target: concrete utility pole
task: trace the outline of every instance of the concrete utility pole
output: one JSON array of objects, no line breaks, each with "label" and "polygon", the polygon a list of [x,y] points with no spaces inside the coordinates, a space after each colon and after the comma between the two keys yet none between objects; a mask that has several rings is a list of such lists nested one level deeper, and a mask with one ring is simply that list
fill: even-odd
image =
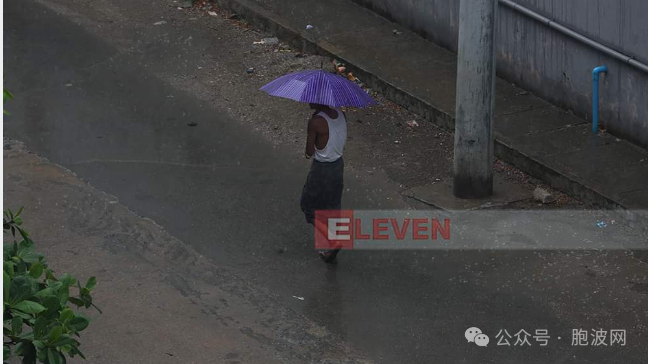
[{"label": "concrete utility pole", "polygon": [[454,176],[453,193],[458,198],[482,198],[493,194],[493,145],[492,132],[495,92],[495,78],[494,37],[498,0],[461,0],[459,16],[458,70],[457,78],[454,158]]}]

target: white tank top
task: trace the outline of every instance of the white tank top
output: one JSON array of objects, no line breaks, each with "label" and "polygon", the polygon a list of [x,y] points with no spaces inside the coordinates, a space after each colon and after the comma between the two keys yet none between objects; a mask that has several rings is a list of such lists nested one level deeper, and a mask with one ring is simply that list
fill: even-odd
[{"label": "white tank top", "polygon": [[330,118],[324,111],[317,114],[322,117],[327,121],[329,134],[328,142],[324,148],[320,150],[315,147],[314,159],[320,162],[333,162],[342,157],[346,141],[347,129],[346,120],[342,110],[335,108],[338,115],[335,119]]}]

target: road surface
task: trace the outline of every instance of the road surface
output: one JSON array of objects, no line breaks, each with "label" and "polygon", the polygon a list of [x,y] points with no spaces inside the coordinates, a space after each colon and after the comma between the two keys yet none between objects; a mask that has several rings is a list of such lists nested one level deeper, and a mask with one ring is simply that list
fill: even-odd
[{"label": "road surface", "polygon": [[[217,73],[234,74],[245,84],[245,64],[252,56],[240,51],[239,36],[251,37],[227,21],[184,10],[173,2],[155,3],[140,1],[108,0],[95,3],[23,0],[5,3],[5,83],[17,97],[8,107],[12,115],[4,123],[5,136],[23,141],[29,149],[69,169],[96,188],[118,198],[119,202],[133,211],[156,222],[176,238],[227,271],[274,297],[281,304],[326,328],[341,341],[378,363],[644,363],[648,361],[648,314],[647,267],[626,251],[384,251],[344,251],[336,268],[323,265],[314,252],[312,234],[299,209],[298,200],[308,166],[301,153],[302,142],[275,144],[263,131],[240,116],[243,109],[248,118],[266,120],[287,117],[272,107],[240,97],[240,85],[224,84],[218,78],[212,88],[198,78],[205,66]],[[413,207],[398,194],[400,185],[379,170],[369,175],[352,168],[346,172],[344,205],[357,209],[405,209]],[[572,346],[573,329],[627,329],[627,345],[611,347]],[[551,336],[548,347],[542,347],[531,337],[532,346],[497,346],[495,336],[502,329],[513,335],[523,329],[532,334],[546,328]],[[487,349],[465,342],[465,329],[475,326],[491,336]],[[511,239],[525,231],[499,231]]]}]

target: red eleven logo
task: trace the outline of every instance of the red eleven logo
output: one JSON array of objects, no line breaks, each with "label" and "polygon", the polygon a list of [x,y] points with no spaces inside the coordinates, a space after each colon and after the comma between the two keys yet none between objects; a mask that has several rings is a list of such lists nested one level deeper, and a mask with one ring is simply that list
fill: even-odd
[{"label": "red eleven logo", "polygon": [[[450,222],[447,218],[442,220],[435,218],[414,218],[402,213],[395,213],[393,217],[385,216],[385,213],[378,213],[370,211],[338,210],[317,210],[315,214],[315,249],[353,249],[355,243],[360,241],[364,243],[377,242],[396,242],[410,240],[414,242],[429,241],[435,241],[439,239],[450,240]],[[370,244],[363,244],[363,247],[370,248]]]}]

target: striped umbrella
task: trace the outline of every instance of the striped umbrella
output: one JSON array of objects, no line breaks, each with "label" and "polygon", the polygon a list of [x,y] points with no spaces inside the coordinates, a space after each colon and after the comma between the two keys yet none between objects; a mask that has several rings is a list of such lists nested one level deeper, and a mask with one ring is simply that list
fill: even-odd
[{"label": "striped umbrella", "polygon": [[273,96],[282,97],[301,102],[318,104],[333,107],[354,107],[363,108],[373,104],[377,104],[364,90],[354,83],[339,75],[321,70],[309,70],[285,75],[269,83],[260,89]]}]

